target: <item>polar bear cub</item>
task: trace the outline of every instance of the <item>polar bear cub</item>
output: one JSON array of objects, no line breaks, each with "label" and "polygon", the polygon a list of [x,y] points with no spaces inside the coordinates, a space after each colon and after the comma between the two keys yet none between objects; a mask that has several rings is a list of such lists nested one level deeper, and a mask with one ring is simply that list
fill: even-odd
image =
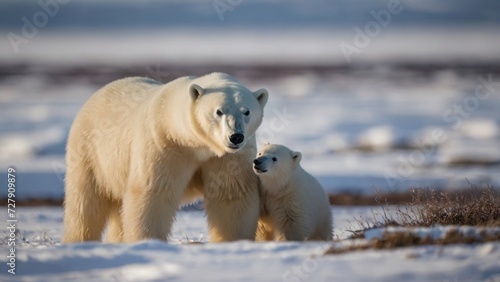
[{"label": "polar bear cub", "polygon": [[288,240],[292,241],[313,240],[332,240],[332,220],[329,202],[325,192],[317,180],[300,166],[301,152],[295,152],[282,145],[270,144],[265,144],[253,162],[253,169],[260,179],[261,185],[262,214],[260,218],[256,237],[257,241],[274,240],[283,241]]}]

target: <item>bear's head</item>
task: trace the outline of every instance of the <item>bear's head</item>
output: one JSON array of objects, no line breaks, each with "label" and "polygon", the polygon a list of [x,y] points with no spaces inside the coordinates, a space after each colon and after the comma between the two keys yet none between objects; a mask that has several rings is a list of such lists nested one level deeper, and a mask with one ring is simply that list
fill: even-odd
[{"label": "bear's head", "polygon": [[296,172],[302,158],[302,154],[291,150],[285,146],[274,144],[264,144],[254,160],[253,171],[263,180],[270,180],[280,185],[286,184]]},{"label": "bear's head", "polygon": [[268,93],[266,89],[261,89],[254,92],[250,91],[233,77],[222,73],[214,73],[195,79],[189,86],[189,91],[192,104],[191,118],[194,122],[200,138],[203,138],[208,147],[219,156],[225,153],[234,153],[244,147],[249,137],[253,135],[262,122],[264,107],[268,99]]}]

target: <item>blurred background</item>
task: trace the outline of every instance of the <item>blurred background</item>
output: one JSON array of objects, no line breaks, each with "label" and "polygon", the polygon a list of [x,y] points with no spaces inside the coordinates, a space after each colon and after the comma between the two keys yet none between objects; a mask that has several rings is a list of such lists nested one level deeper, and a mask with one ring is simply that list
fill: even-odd
[{"label": "blurred background", "polygon": [[[466,1],[416,1],[402,0],[320,1],[286,0],[282,1],[246,0],[185,1],[51,0],[3,0],[0,5],[0,167],[5,170],[10,166],[17,168],[18,200],[37,199],[59,201],[63,198],[64,156],[66,138],[73,119],[82,105],[96,90],[112,80],[127,76],[146,76],[165,82],[186,75],[201,75],[214,71],[229,72],[252,89],[267,88],[271,94],[264,122],[257,135],[259,144],[266,142],[281,143],[303,153],[303,167],[317,177],[329,193],[371,194],[376,189],[388,192],[405,192],[411,187],[454,189],[475,185],[500,187],[500,2],[492,0]],[[6,183],[6,173],[0,173],[0,183]]]}]

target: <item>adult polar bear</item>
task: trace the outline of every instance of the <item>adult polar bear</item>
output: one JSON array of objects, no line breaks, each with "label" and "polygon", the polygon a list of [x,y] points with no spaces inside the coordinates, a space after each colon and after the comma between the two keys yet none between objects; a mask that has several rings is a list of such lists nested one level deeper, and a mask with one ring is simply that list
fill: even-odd
[{"label": "adult polar bear", "polygon": [[69,134],[66,157],[68,167],[65,186],[64,242],[75,242],[100,240],[104,229],[107,224],[107,242],[131,242],[148,238],[167,239],[178,207],[204,196],[211,242],[216,242],[243,239],[254,240],[259,211],[258,179],[253,173],[251,164],[256,152],[254,133],[261,123],[268,94],[265,88],[252,93],[232,76],[222,73],[214,73],[201,77],[182,77],[166,84],[145,78],[127,78],[110,83],[93,95],[77,115]]}]

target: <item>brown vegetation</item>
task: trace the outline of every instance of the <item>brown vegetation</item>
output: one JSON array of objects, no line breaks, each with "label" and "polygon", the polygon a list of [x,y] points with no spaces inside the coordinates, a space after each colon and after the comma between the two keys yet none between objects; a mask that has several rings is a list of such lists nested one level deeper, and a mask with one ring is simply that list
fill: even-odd
[{"label": "brown vegetation", "polygon": [[[350,239],[364,238],[364,232],[370,229],[390,226],[413,227],[427,227],[437,225],[475,226],[500,227],[500,191],[491,188],[479,189],[472,186],[470,189],[454,192],[446,192],[427,189],[415,189],[411,191],[411,201],[406,205],[392,207],[388,205],[383,206],[383,211],[380,219],[367,220],[361,219],[356,220],[361,230],[346,230],[352,233]],[[360,244],[352,244],[348,246],[331,248],[324,254],[338,254],[352,251],[372,249],[389,249],[410,246],[428,245],[467,244],[500,241],[500,232],[489,232],[482,230],[478,236],[471,236],[460,233],[458,229],[451,229],[442,238],[436,239],[429,237],[420,237],[409,229],[406,231],[386,232],[379,238],[375,238]],[[384,199],[379,196],[379,200]]]},{"label": "brown vegetation", "polygon": [[412,200],[406,207],[397,207],[396,212],[396,217],[389,217],[384,220],[392,224],[395,222],[402,226],[419,226],[446,225],[494,226],[500,226],[500,191],[491,188],[481,189],[472,187],[468,189],[456,192],[446,192],[427,189],[416,189],[411,192]]},{"label": "brown vegetation", "polygon": [[404,226],[408,227],[442,225],[496,226],[500,226],[500,191],[491,188],[479,189],[471,186],[471,188],[458,191],[443,191],[427,189],[412,189],[409,194],[411,200],[404,204],[399,204],[393,205],[387,201],[384,195],[378,195],[376,199],[382,206],[382,210],[381,219],[374,216],[372,220],[362,219],[356,219],[357,223],[361,228],[361,230],[346,230],[353,233],[353,238],[359,238],[364,230],[381,227],[390,226]]}]

